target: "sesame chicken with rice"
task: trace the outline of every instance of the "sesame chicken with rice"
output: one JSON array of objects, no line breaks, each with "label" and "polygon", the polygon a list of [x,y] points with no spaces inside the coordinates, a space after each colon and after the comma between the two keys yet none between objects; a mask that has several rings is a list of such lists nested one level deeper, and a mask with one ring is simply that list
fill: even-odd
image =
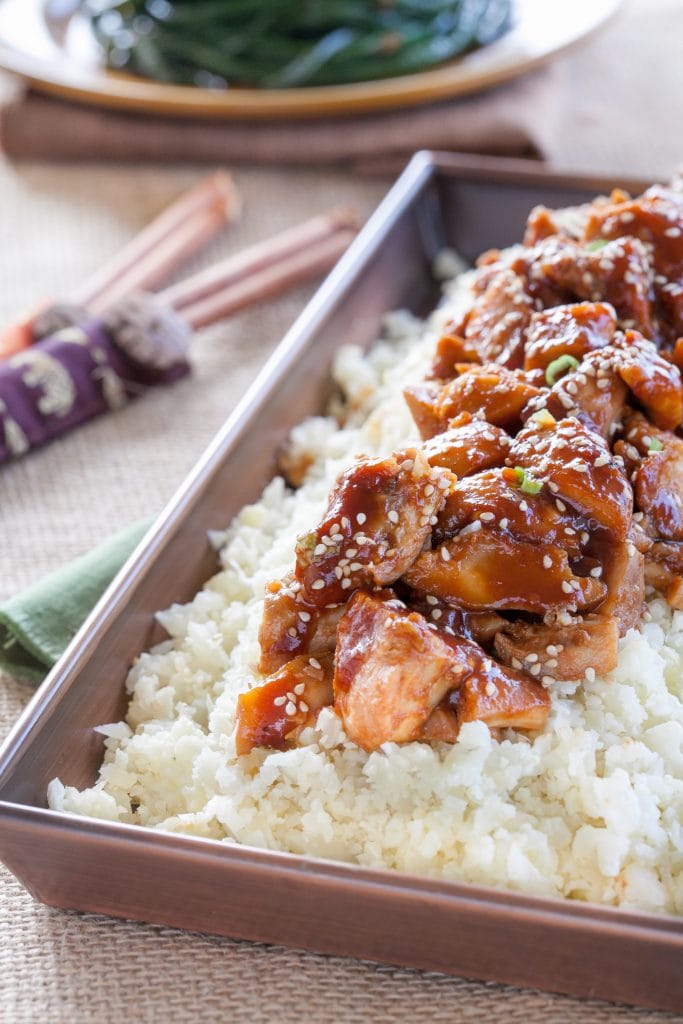
[{"label": "sesame chicken with rice", "polygon": [[[458,707],[498,728],[542,729],[548,710],[547,692],[560,680],[601,676],[615,668],[619,636],[638,624],[644,609],[645,580],[662,590],[674,607],[683,607],[683,443],[676,434],[683,419],[681,373],[668,346],[681,326],[665,300],[683,267],[683,198],[677,182],[633,200],[621,192],[581,210],[566,230],[560,214],[532,212],[524,246],[484,255],[472,287],[472,301],[460,320],[448,323],[437,345],[431,376],[407,385],[403,394],[424,443],[381,460],[360,458],[338,478],[322,522],[298,540],[293,581],[283,586],[289,611],[273,629],[274,599],[268,596],[261,634],[261,668],[276,665],[276,674],[261,685],[264,722],[275,714],[266,696],[282,670],[283,651],[297,658],[316,652],[315,621],[320,614],[334,615],[337,642],[324,653],[335,658],[329,697],[350,739],[365,749],[431,737],[455,739],[462,716],[446,710]],[[506,686],[489,694],[486,715],[464,693],[486,661]],[[467,616],[493,614],[497,628],[474,641]],[[293,713],[291,731],[263,731],[274,747],[295,743],[299,730]],[[506,694],[521,672],[527,681],[511,705]],[[253,691],[239,700],[238,729],[242,726]]]}]

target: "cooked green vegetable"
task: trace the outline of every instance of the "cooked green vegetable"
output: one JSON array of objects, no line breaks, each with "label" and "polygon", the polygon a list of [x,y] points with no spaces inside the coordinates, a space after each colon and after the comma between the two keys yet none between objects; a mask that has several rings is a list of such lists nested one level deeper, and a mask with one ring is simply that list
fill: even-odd
[{"label": "cooked green vegetable", "polygon": [[586,248],[589,251],[595,251],[599,250],[603,248],[608,244],[608,240],[604,239],[596,239],[587,243]]},{"label": "cooked green vegetable", "polygon": [[273,88],[365,81],[415,72],[494,41],[511,25],[511,0],[279,0],[84,0],[83,8],[89,16],[110,67],[123,69],[154,79],[178,83],[220,87],[237,84]]},{"label": "cooked green vegetable", "polygon": [[661,440],[657,438],[651,438],[648,445],[648,452],[650,453],[659,451],[663,451],[664,446]]},{"label": "cooked green vegetable", "polygon": [[579,360],[569,354],[563,354],[551,362],[546,369],[545,376],[547,384],[552,387],[559,377],[563,376],[566,372],[575,369],[579,366]]},{"label": "cooked green vegetable", "polygon": [[535,479],[527,470],[522,467],[515,467],[515,471],[520,486],[520,490],[524,493],[533,496],[538,494],[542,488],[542,482]]}]

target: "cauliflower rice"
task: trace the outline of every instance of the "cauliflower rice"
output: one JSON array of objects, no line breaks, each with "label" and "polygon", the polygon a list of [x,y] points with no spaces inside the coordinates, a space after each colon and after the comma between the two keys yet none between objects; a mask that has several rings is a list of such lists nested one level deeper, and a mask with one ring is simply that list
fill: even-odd
[{"label": "cauliflower rice", "polygon": [[291,569],[295,538],[321,517],[332,483],[354,453],[382,454],[420,439],[400,393],[403,385],[423,377],[441,327],[464,298],[461,286],[450,284],[444,304],[425,325],[406,313],[389,315],[383,340],[366,357],[356,348],[342,349],[334,366],[347,418],[344,429],[332,418],[311,418],[294,430],[289,458],[313,460],[302,487],[293,493],[279,477],[270,482],[259,502],[244,509],[224,534],[212,538],[220,551],[221,569],[187,606],[174,606],[157,616],[171,638],[140,657],[127,678],[131,699],[126,722],[102,726],[107,749],[97,784],[81,792],[53,779],[47,796],[52,809],[218,840],[524,891],[653,911],[683,913],[683,615],[658,598],[651,600],[641,628],[621,640],[618,668],[605,678],[553,685],[551,714],[543,732],[530,736],[510,731],[497,743],[480,721],[463,725],[456,744],[387,744],[369,755],[349,742],[333,709],[324,709],[296,749],[280,752],[258,749],[239,759],[235,753],[233,730],[237,696],[257,683],[258,635],[265,584]]}]

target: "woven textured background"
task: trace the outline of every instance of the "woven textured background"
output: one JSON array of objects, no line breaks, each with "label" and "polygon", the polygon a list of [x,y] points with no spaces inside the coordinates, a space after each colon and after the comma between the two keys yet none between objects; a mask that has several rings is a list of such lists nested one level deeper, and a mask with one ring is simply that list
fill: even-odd
[{"label": "woven textured background", "polygon": [[[8,873],[0,868],[0,1021],[84,1022],[97,1021],[274,1021],[396,1022],[405,1020],[481,1022],[618,1021],[661,1022],[672,1016],[341,960],[52,910],[35,903]],[[88,548],[119,527],[162,508],[313,289],[304,287],[202,335],[195,345],[195,374],[169,391],[160,390],[116,416],[95,423],[0,473],[0,599]],[[678,56],[681,34],[670,28],[679,0],[631,3],[631,15],[588,46],[558,63],[555,80],[566,88],[557,96],[554,157],[558,166],[639,174],[665,174],[682,161],[680,99],[683,93],[683,65]],[[0,166],[0,316],[7,317],[44,291],[60,296],[198,176],[194,169]],[[338,172],[241,168],[237,177],[246,202],[245,217],[205,257],[233,250],[330,206],[351,201],[367,214],[387,188],[387,180],[353,178]],[[0,679],[0,736],[6,733],[32,691],[7,677]],[[647,91],[632,83],[636,58],[645,76],[656,60],[665,71]],[[597,130],[611,110],[620,112],[610,131]],[[655,9],[669,14],[656,22]],[[676,56],[667,64],[665,50]]]}]

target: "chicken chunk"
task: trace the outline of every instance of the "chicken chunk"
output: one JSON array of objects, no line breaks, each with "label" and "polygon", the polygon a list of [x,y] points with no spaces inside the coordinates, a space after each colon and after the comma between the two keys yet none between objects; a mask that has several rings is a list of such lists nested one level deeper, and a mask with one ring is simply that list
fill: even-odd
[{"label": "chicken chunk", "polygon": [[[550,489],[530,477],[520,482],[519,473],[509,468],[495,468],[457,481],[437,518],[432,537],[435,544],[440,544],[467,528],[476,530],[485,526],[537,544],[551,544],[565,548],[572,559],[582,557],[587,535],[588,521],[573,509],[558,501]],[[528,493],[520,488],[524,485],[536,493]]]},{"label": "chicken chunk", "polygon": [[407,387],[403,393],[423,437],[428,438],[447,429],[449,422],[459,414],[466,413],[483,419],[505,430],[515,430],[520,424],[522,411],[530,400],[542,394],[541,388],[536,384],[542,382],[542,374],[525,374],[520,371],[512,371],[496,364],[476,365],[459,365],[460,376],[445,385],[437,394],[431,386],[420,385]]},{"label": "chicken chunk", "polygon": [[558,306],[532,315],[525,341],[524,369],[547,369],[554,361],[563,356],[570,356],[580,361],[588,352],[602,348],[613,340],[617,324],[614,308],[606,303],[594,303],[584,302],[579,304]]},{"label": "chicken chunk", "polygon": [[516,622],[508,624],[496,634],[494,643],[496,655],[505,664],[526,672],[550,685],[557,680],[578,680],[589,674],[603,675],[615,668],[617,664],[619,629],[617,620],[612,616],[593,615],[565,624]]},{"label": "chicken chunk", "polygon": [[638,627],[643,612],[645,593],[645,579],[644,575],[645,559],[630,536],[625,543],[606,546],[601,553],[602,577],[607,587],[608,596],[599,608],[600,615],[614,617],[619,625],[619,632],[622,637],[629,629]]},{"label": "chicken chunk", "polygon": [[320,608],[305,599],[303,589],[292,573],[280,581],[273,581],[267,585],[263,614],[259,631],[259,640],[261,651],[258,669],[266,675],[274,672],[293,658],[304,653],[313,654],[334,653],[336,641],[336,626],[342,610],[342,605]]},{"label": "chicken chunk", "polygon": [[417,739],[423,724],[446,693],[461,682],[470,669],[467,662],[456,658],[445,634],[431,628],[423,616],[411,611],[388,593],[371,594],[360,591],[351,599],[339,624],[334,681],[335,705],[350,739],[368,752],[387,742],[404,742]]},{"label": "chicken chunk", "polygon": [[648,336],[653,334],[652,306],[654,295],[651,282],[652,271],[647,250],[638,238],[622,238],[609,242],[595,250],[563,239],[549,238],[530,251],[527,257],[530,275],[551,283],[578,299],[609,303],[615,309],[621,326],[635,328]]},{"label": "chicken chunk", "polygon": [[485,528],[473,533],[465,530],[436,550],[424,551],[403,576],[407,584],[457,606],[472,610],[519,610],[542,615],[548,610],[592,608],[605,598],[606,592],[605,584],[591,576],[579,577],[572,572],[566,551],[558,546],[520,541],[492,529]]},{"label": "chicken chunk", "polygon": [[456,332],[455,325],[448,325],[445,332],[438,340],[431,369],[431,376],[444,381],[451,379],[457,374],[456,368],[457,364],[473,362],[477,363],[481,361],[478,351],[471,342],[467,341]]},{"label": "chicken chunk", "polygon": [[343,603],[356,588],[386,585],[399,578],[421,550],[431,531],[431,520],[440,509],[454,482],[454,476],[446,469],[432,468],[420,449],[408,449],[384,459],[360,458],[340,476],[331,495],[327,511],[317,529],[301,537],[297,544],[296,576],[303,588],[305,599],[318,607]]},{"label": "chicken chunk", "polygon": [[479,419],[475,419],[467,412],[451,421],[450,428],[427,441],[421,448],[430,465],[446,468],[458,477],[464,477],[496,465],[503,465],[511,442],[509,436],[499,428]]},{"label": "chicken chunk", "polygon": [[475,303],[466,321],[464,339],[478,354],[481,362],[496,362],[512,369],[521,367],[523,360],[524,338],[534,307],[533,299],[526,291],[524,278],[509,268],[501,267]]},{"label": "chicken chunk", "polygon": [[654,345],[635,331],[626,331],[624,335],[616,336],[614,346],[602,351],[603,357],[610,360],[605,369],[613,369],[621,378],[655,425],[665,430],[675,430],[683,421],[683,395],[681,373],[677,367],[659,355]]},{"label": "chicken chunk", "polygon": [[622,469],[600,437],[572,417],[547,426],[530,425],[519,433],[510,449],[510,462],[531,471],[535,477],[547,480],[547,486],[561,503],[568,503],[618,540],[625,540],[630,527],[633,505],[632,490]]},{"label": "chicken chunk", "polygon": [[[457,724],[479,718],[494,727],[502,725],[523,728],[539,728],[547,717],[549,701],[544,689],[519,674],[496,665],[477,645],[462,637],[450,636],[386,595],[372,595],[360,592],[350,602],[340,624],[334,684],[336,705],[350,739],[369,752],[386,742],[404,742],[424,737],[428,721],[432,719],[431,738],[435,738],[433,713],[446,697],[457,704],[444,710],[455,714]],[[443,734],[440,738],[453,740],[457,734],[457,729],[450,735]],[[463,687],[462,700],[453,696]]]},{"label": "chicken chunk", "polygon": [[294,744],[304,727],[314,722],[321,708],[333,703],[332,676],[333,678],[332,657],[298,656],[283,666],[263,683],[238,696],[235,740],[237,755],[247,754],[256,747],[269,747],[283,750]]}]

